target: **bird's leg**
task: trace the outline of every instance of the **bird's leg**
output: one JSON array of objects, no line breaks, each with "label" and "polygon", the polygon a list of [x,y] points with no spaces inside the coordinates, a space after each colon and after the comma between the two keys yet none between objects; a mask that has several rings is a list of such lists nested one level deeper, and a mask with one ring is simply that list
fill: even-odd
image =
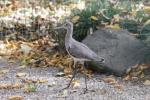
[{"label": "bird's leg", "polygon": [[82,63],[83,65],[84,76],[85,80],[85,86],[84,95],[86,93],[88,89],[87,88],[87,78],[85,66],[83,61]]},{"label": "bird's leg", "polygon": [[70,81],[68,85],[65,89],[70,87],[70,86],[72,82],[75,77],[77,70],[77,66],[76,65],[77,61],[75,60],[74,59],[73,70],[73,74]]}]

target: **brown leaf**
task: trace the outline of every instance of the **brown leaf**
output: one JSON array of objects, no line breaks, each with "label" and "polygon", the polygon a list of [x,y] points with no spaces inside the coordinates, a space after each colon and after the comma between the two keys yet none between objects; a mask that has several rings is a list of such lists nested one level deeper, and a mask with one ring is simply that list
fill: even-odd
[{"label": "brown leaf", "polygon": [[124,90],[123,85],[117,84],[116,83],[114,87],[119,91],[123,91]]},{"label": "brown leaf", "polygon": [[8,83],[10,84],[4,83],[6,84],[0,84],[0,89],[18,89],[22,87],[23,85],[19,83],[12,84]]},{"label": "brown leaf", "polygon": [[104,88],[97,90],[103,95],[107,93],[108,91]]},{"label": "brown leaf", "polygon": [[23,100],[24,98],[22,96],[17,95],[9,97],[9,100]]},{"label": "brown leaf", "polygon": [[110,78],[105,78],[103,79],[106,83],[113,84],[117,83],[115,79],[112,77],[108,77]]},{"label": "brown leaf", "polygon": [[0,70],[0,74],[5,74],[9,72],[9,70],[5,69],[4,70]]},{"label": "brown leaf", "polygon": [[40,83],[47,83],[49,81],[47,80],[41,79],[36,82]]},{"label": "brown leaf", "polygon": [[61,72],[59,72],[55,75],[58,77],[61,77],[65,76],[65,73]]},{"label": "brown leaf", "polygon": [[146,85],[150,85],[150,80],[147,80],[142,84]]},{"label": "brown leaf", "polygon": [[17,73],[16,76],[19,77],[27,76],[29,74],[27,73]]},{"label": "brown leaf", "polygon": [[90,18],[95,21],[97,21],[99,19],[95,16],[91,16]]},{"label": "brown leaf", "polygon": [[74,23],[78,22],[78,21],[80,18],[80,16],[75,16],[70,20]]},{"label": "brown leaf", "polygon": [[34,84],[26,84],[24,87],[24,92],[27,93],[32,92],[36,92],[36,88]]},{"label": "brown leaf", "polygon": [[16,83],[12,85],[12,88],[18,89],[22,87],[23,85],[19,83]]},{"label": "brown leaf", "polygon": [[72,85],[73,89],[74,88],[80,87],[80,81],[78,80],[73,80]]},{"label": "brown leaf", "polygon": [[110,25],[106,26],[106,28],[110,28],[116,30],[120,30],[121,29],[119,25],[120,24],[113,24],[115,25]]},{"label": "brown leaf", "polygon": [[0,84],[0,89],[12,89],[12,85],[10,84],[2,83],[4,84]]},{"label": "brown leaf", "polygon": [[65,90],[60,94],[58,95],[61,97],[67,97],[68,96],[68,92],[69,91]]},{"label": "brown leaf", "polygon": [[55,82],[51,82],[53,83],[48,84],[48,87],[52,87],[57,85],[57,83]]},{"label": "brown leaf", "polygon": [[133,79],[132,78],[130,75],[127,75],[127,76],[122,79],[126,81]]}]

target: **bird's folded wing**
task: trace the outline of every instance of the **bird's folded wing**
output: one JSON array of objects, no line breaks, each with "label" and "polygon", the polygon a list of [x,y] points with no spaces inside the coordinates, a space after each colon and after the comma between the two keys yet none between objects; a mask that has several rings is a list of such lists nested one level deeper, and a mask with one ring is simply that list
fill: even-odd
[{"label": "bird's folded wing", "polygon": [[81,43],[75,43],[73,44],[67,48],[67,50],[71,56],[75,57],[76,58],[90,60],[97,60],[98,56],[90,49],[85,45]]}]

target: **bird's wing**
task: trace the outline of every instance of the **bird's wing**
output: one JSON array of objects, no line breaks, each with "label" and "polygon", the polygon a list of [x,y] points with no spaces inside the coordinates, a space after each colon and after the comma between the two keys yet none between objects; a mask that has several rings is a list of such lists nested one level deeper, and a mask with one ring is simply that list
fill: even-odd
[{"label": "bird's wing", "polygon": [[93,60],[97,61],[98,59],[98,57],[96,53],[95,53],[89,48],[84,44],[79,42],[73,41],[72,44],[67,48],[69,49],[67,49],[70,54],[71,55],[76,58],[85,59],[89,60]]}]

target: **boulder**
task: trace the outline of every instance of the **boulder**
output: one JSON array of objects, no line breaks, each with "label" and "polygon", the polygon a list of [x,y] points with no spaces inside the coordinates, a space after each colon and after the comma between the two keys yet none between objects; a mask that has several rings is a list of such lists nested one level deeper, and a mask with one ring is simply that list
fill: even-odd
[{"label": "boulder", "polygon": [[110,72],[112,72],[119,76],[124,74],[126,71],[128,69],[137,64],[149,63],[150,60],[148,56],[146,55],[150,54],[150,51],[148,47],[146,47],[144,43],[138,39],[131,33],[126,30],[120,30],[106,29],[102,29],[97,31],[91,35],[87,36],[82,42],[85,44],[99,55],[99,56],[104,58],[105,59],[105,63],[95,62],[86,62],[91,65],[93,66],[89,67],[97,71],[101,71],[101,69],[105,69]]}]

